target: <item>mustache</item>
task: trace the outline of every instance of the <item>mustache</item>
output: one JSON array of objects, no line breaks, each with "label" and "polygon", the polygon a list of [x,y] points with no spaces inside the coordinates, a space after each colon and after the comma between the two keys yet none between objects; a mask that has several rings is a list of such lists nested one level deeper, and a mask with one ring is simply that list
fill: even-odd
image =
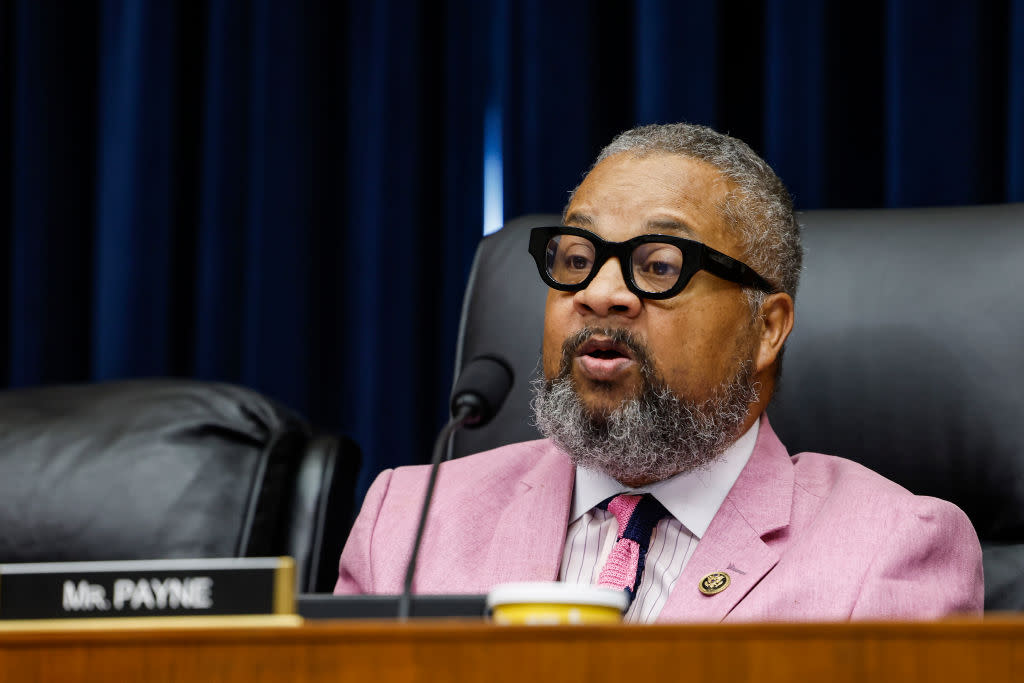
[{"label": "mustache", "polygon": [[628,330],[621,328],[605,328],[594,326],[586,326],[570,336],[563,342],[561,359],[558,376],[559,380],[566,378],[571,374],[573,360],[578,355],[580,347],[593,337],[600,336],[607,338],[616,344],[620,344],[628,348],[632,355],[634,361],[638,363],[642,376],[648,379],[653,369],[652,353],[642,339]]}]

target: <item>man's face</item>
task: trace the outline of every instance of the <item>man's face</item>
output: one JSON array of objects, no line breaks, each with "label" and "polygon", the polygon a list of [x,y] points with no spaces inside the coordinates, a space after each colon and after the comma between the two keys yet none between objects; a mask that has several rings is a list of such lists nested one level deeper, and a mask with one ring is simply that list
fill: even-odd
[{"label": "man's face", "polygon": [[[674,395],[697,403],[710,398],[718,387],[735,376],[738,364],[748,361],[756,343],[748,304],[740,286],[700,270],[679,295],[663,300],[640,299],[626,288],[617,259],[609,259],[586,289],[574,293],[549,290],[546,307],[543,355],[544,378],[551,380],[559,375],[565,341],[584,327],[626,330],[648,348],[654,372]],[[621,153],[600,162],[580,184],[566,213],[566,224],[589,230],[606,240],[620,242],[642,234],[670,234],[695,240],[743,261],[738,238],[731,232],[719,210],[731,185],[711,165],[679,155],[655,153],[641,158]],[[592,416],[606,416],[626,401],[639,395],[643,384],[639,364],[629,348],[597,333],[571,351],[569,375],[585,410]]]}]

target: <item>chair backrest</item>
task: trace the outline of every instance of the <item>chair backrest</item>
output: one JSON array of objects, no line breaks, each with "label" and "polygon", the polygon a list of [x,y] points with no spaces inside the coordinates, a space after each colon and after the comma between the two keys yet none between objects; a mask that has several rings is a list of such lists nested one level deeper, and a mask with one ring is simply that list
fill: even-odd
[{"label": "chair backrest", "polygon": [[[798,295],[796,326],[787,347],[780,389],[768,411],[774,427],[791,452],[816,451],[835,454],[863,463],[918,494],[938,496],[956,503],[971,517],[985,548],[987,609],[1024,609],[1024,451],[1017,430],[1024,419],[1024,374],[1020,365],[1024,332],[1024,204],[951,208],[817,211],[801,214],[806,251],[805,270]],[[466,295],[456,369],[475,356],[492,351],[506,355],[517,374],[513,392],[494,421],[482,429],[460,434],[453,449],[456,456],[538,436],[530,421],[528,378],[536,375],[542,332],[545,289],[526,250],[528,228],[560,220],[553,214],[520,218],[480,243]]]},{"label": "chair backrest", "polygon": [[554,214],[538,214],[525,216],[509,222],[501,229],[484,238],[477,249],[470,273],[462,309],[455,362],[456,375],[471,360],[479,355],[494,354],[507,359],[514,374],[511,391],[495,418],[483,427],[459,430],[453,438],[451,454],[456,457],[491,449],[505,444],[541,438],[532,423],[530,382],[540,374],[539,363],[543,330],[544,306],[548,289],[538,276],[535,263],[527,251],[529,229],[533,227],[560,224],[561,217]]},{"label": "chair backrest", "polygon": [[360,452],[349,439],[326,436],[314,437],[304,419],[257,393],[237,386],[185,380],[139,380],[88,385],[41,387],[0,392],[0,563],[292,555],[295,559],[300,591],[330,591],[336,578],[336,565],[351,516]]}]

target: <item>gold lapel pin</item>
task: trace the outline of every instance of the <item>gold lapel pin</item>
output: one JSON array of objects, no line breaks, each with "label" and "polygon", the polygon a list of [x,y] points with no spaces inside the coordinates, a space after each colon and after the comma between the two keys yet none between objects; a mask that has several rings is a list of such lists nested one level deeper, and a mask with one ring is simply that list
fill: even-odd
[{"label": "gold lapel pin", "polygon": [[701,593],[708,595],[714,595],[723,591],[730,585],[731,580],[728,574],[724,572],[714,572],[708,574],[699,582],[698,587]]}]

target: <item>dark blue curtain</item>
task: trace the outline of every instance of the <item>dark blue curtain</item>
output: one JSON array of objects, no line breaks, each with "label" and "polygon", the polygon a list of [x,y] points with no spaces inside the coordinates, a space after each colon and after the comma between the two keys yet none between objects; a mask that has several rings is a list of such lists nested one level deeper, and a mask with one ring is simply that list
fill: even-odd
[{"label": "dark blue curtain", "polygon": [[968,3],[953,0],[709,2],[694,0],[639,0],[635,3],[539,0],[319,2],[216,0],[204,3],[19,1],[0,5],[0,210],[5,218],[0,243],[0,378],[6,386],[161,375],[234,381],[261,390],[307,415],[322,429],[349,433],[366,452],[363,486],[382,467],[422,461],[444,416],[462,288],[483,222],[484,156],[500,152],[505,216],[559,209],[598,149],[620,130],[639,123],[682,120],[704,123],[739,136],[763,153],[788,183],[800,208],[928,205],[1024,201],[1024,0]]}]

